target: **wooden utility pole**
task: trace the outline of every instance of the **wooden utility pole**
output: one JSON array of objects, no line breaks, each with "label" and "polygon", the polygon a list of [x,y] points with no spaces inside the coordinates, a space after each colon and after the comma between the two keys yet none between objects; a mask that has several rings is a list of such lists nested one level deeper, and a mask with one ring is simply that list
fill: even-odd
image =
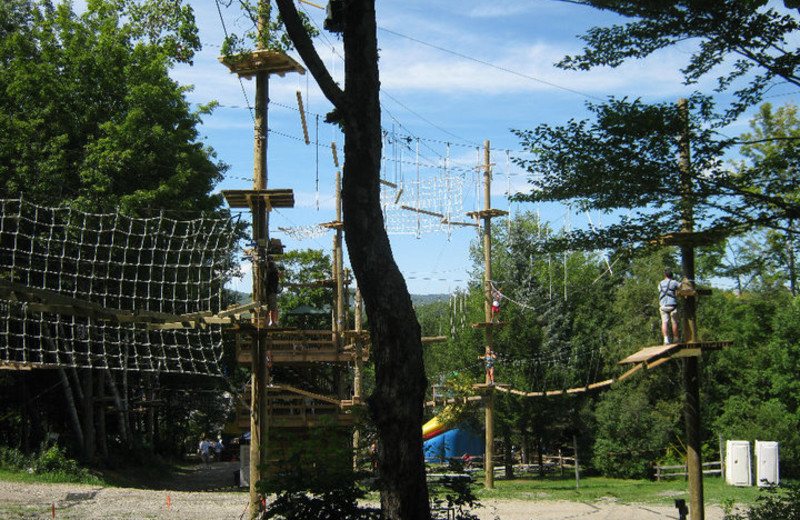
[{"label": "wooden utility pole", "polygon": [[[250,473],[249,486],[250,518],[255,519],[261,507],[257,489],[257,484],[261,476],[260,468],[265,462],[268,442],[267,387],[269,376],[267,353],[266,336],[258,331],[253,338],[253,355],[251,363],[251,398]],[[254,154],[253,190],[266,190],[268,183],[267,158],[268,112],[268,97],[269,73],[262,69],[255,72]],[[259,198],[257,203],[252,207],[253,231],[256,253],[253,263],[253,301],[259,304],[260,309],[266,308],[267,296],[265,289],[268,242],[268,212],[263,199]],[[266,38],[265,29],[268,25],[267,12],[263,5],[264,0],[260,0],[258,27],[259,35],[257,49],[264,49],[263,42]],[[264,320],[258,311],[255,314],[257,320]],[[257,323],[257,331],[261,328],[262,323]]]},{"label": "wooden utility pole", "polygon": [[[335,297],[334,334],[337,348],[341,348],[342,332],[346,330],[345,315],[344,280],[343,257],[343,226],[337,225],[335,232],[333,246],[333,253],[335,289]],[[335,220],[338,225],[342,220],[341,195],[341,173],[337,170],[336,177],[336,211]]]},{"label": "wooden utility pole", "polygon": [[[489,213],[491,206],[491,178],[490,145],[488,139],[485,143],[484,158],[484,172],[483,176],[484,186],[484,209],[487,213],[484,217],[483,238],[485,269],[485,322],[492,323],[492,275],[491,252],[491,217]],[[485,488],[494,489],[494,389],[489,387],[485,409]],[[493,351],[493,328],[489,325],[486,329],[486,346]],[[486,374],[485,384],[490,384],[488,373]]]},{"label": "wooden utility pole", "polygon": [[[485,329],[486,347],[493,352],[493,327],[505,324],[493,321],[492,310],[493,295],[491,253],[491,218],[507,215],[506,211],[491,209],[491,179],[490,144],[488,139],[485,143],[483,170],[484,190],[484,209],[466,214],[478,221],[483,219],[483,240],[485,267],[485,322],[473,324],[472,327],[480,327]],[[484,455],[485,485],[486,489],[494,489],[494,392],[497,386],[506,386],[490,381],[488,371],[487,372],[484,384],[473,386],[479,390],[488,392],[485,398],[485,451]]]},{"label": "wooden utility pole", "polygon": [[[684,417],[687,441],[687,464],[689,487],[691,520],[704,520],[704,503],[701,446],[701,427],[699,389],[699,355],[683,358],[683,377],[685,390]],[[691,177],[688,100],[679,98],[678,108],[684,123],[680,141],[680,186],[681,208],[681,232],[687,234],[693,233],[694,227],[693,206],[694,202],[692,177]],[[697,343],[696,310],[696,299],[694,290],[686,295],[683,317],[684,343]],[[680,245],[682,265],[682,285],[689,284],[694,288],[695,268],[694,246],[689,242]]]},{"label": "wooden utility pole", "polygon": [[269,378],[267,354],[270,340],[264,329],[267,319],[263,313],[267,306],[267,294],[265,288],[266,270],[270,246],[268,227],[268,213],[275,208],[288,208],[294,206],[294,196],[291,190],[268,190],[267,156],[268,114],[268,84],[270,74],[276,73],[282,76],[289,72],[305,73],[305,69],[284,53],[268,50],[265,43],[268,39],[269,5],[268,0],[259,0],[258,39],[256,50],[234,56],[223,56],[219,58],[226,67],[241,78],[251,79],[255,77],[256,85],[254,123],[254,161],[252,190],[224,190],[223,194],[231,208],[249,208],[252,214],[253,236],[252,252],[253,274],[253,302],[256,306],[251,331],[253,339],[251,368],[250,455],[249,479],[250,491],[250,514],[253,519],[259,512],[259,499],[256,486],[261,476],[259,468],[266,462],[266,450],[268,435],[267,399]]}]

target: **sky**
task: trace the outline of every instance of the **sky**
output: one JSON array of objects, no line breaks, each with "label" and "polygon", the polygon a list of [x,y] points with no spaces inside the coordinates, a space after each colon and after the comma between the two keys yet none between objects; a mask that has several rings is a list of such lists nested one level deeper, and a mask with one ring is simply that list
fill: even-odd
[{"label": "sky", "polygon": [[[639,61],[631,61],[615,69],[601,68],[586,72],[562,71],[553,65],[566,55],[579,53],[583,42],[577,37],[593,26],[620,23],[620,18],[594,9],[561,0],[465,0],[458,2],[435,0],[376,1],[377,16],[384,156],[382,177],[398,187],[385,186],[387,223],[394,256],[412,294],[448,294],[477,281],[469,251],[478,234],[474,227],[440,226],[420,212],[397,209],[402,205],[450,215],[451,221],[469,221],[465,213],[484,208],[481,170],[484,142],[490,142],[492,168],[491,207],[515,214],[526,211],[536,213],[553,228],[602,226],[604,215],[575,214],[566,206],[509,203],[507,193],[526,192],[528,175],[511,161],[524,154],[512,129],[532,129],[541,124],[560,124],[587,117],[586,103],[606,101],[609,96],[639,98],[647,102],[672,102],[697,90],[712,90],[714,75],[697,85],[683,86],[680,70],[687,63],[694,43],[688,42]],[[320,92],[310,74],[289,73],[283,77],[271,76],[269,86],[268,189],[293,189],[296,207],[271,212],[269,237],[281,239],[288,249],[321,249],[330,255],[333,233],[319,234],[319,224],[335,220],[335,177],[343,161],[343,135],[323,120],[332,107]],[[191,66],[176,66],[171,75],[181,84],[194,86],[186,97],[197,105],[217,101],[220,106],[202,119],[201,139],[216,151],[217,159],[231,166],[217,189],[252,189],[254,81],[240,80],[217,61],[225,33],[245,33],[250,22],[233,6],[219,9],[213,0],[192,0],[203,46]],[[343,49],[339,36],[322,30],[325,11],[303,2],[299,5],[321,32],[315,46],[334,79],[343,85]],[[235,280],[230,287],[250,293],[249,261],[242,258],[243,278]],[[725,131],[733,136],[746,131],[750,113]],[[297,97],[300,92],[310,143],[306,145]],[[775,104],[791,101],[777,90]],[[332,143],[336,143],[339,167],[335,166]],[[233,210],[249,221],[249,212]],[[504,225],[497,218],[492,226]]]}]

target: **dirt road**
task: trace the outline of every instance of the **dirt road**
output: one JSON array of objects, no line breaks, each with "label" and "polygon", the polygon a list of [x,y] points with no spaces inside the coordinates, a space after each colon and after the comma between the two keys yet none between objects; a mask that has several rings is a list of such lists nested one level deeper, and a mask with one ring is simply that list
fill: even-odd
[{"label": "dirt road", "polygon": [[[68,484],[35,484],[0,482],[0,518],[11,520],[67,519],[74,520],[236,520],[249,518],[247,507],[249,500],[247,491],[233,486],[233,473],[238,463],[214,463],[209,469],[200,465],[187,468],[173,484],[157,490],[149,490]],[[483,520],[640,520],[679,519],[675,507],[635,504],[621,504],[611,499],[587,502],[539,501],[501,501],[480,499],[484,507],[473,512]],[[705,516],[706,520],[723,520],[723,511],[717,506],[707,506]]]}]

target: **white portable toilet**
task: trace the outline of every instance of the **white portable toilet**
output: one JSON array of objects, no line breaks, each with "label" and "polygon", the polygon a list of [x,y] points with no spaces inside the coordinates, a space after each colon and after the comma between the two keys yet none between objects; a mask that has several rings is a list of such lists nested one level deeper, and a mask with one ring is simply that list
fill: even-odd
[{"label": "white portable toilet", "polygon": [[727,484],[735,486],[752,486],[751,476],[752,472],[751,466],[750,445],[749,441],[736,441],[728,440],[726,444],[726,455],[725,476]]},{"label": "white portable toilet", "polygon": [[779,447],[778,442],[772,441],[760,441],[756,440],[755,445],[756,473],[756,484],[760,487],[765,487],[774,486],[780,483],[779,472]]}]

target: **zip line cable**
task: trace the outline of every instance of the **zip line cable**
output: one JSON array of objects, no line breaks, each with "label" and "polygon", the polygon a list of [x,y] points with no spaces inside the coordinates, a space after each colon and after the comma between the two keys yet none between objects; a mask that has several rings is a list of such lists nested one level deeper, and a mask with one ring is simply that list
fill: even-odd
[{"label": "zip line cable", "polygon": [[407,39],[443,52],[449,53],[474,62],[514,75],[519,77],[537,82],[584,97],[598,101],[606,101],[599,97],[566,87],[532,76],[518,72],[514,70],[452,50],[409,36],[402,34],[384,27],[379,26],[378,29],[396,36]]}]

